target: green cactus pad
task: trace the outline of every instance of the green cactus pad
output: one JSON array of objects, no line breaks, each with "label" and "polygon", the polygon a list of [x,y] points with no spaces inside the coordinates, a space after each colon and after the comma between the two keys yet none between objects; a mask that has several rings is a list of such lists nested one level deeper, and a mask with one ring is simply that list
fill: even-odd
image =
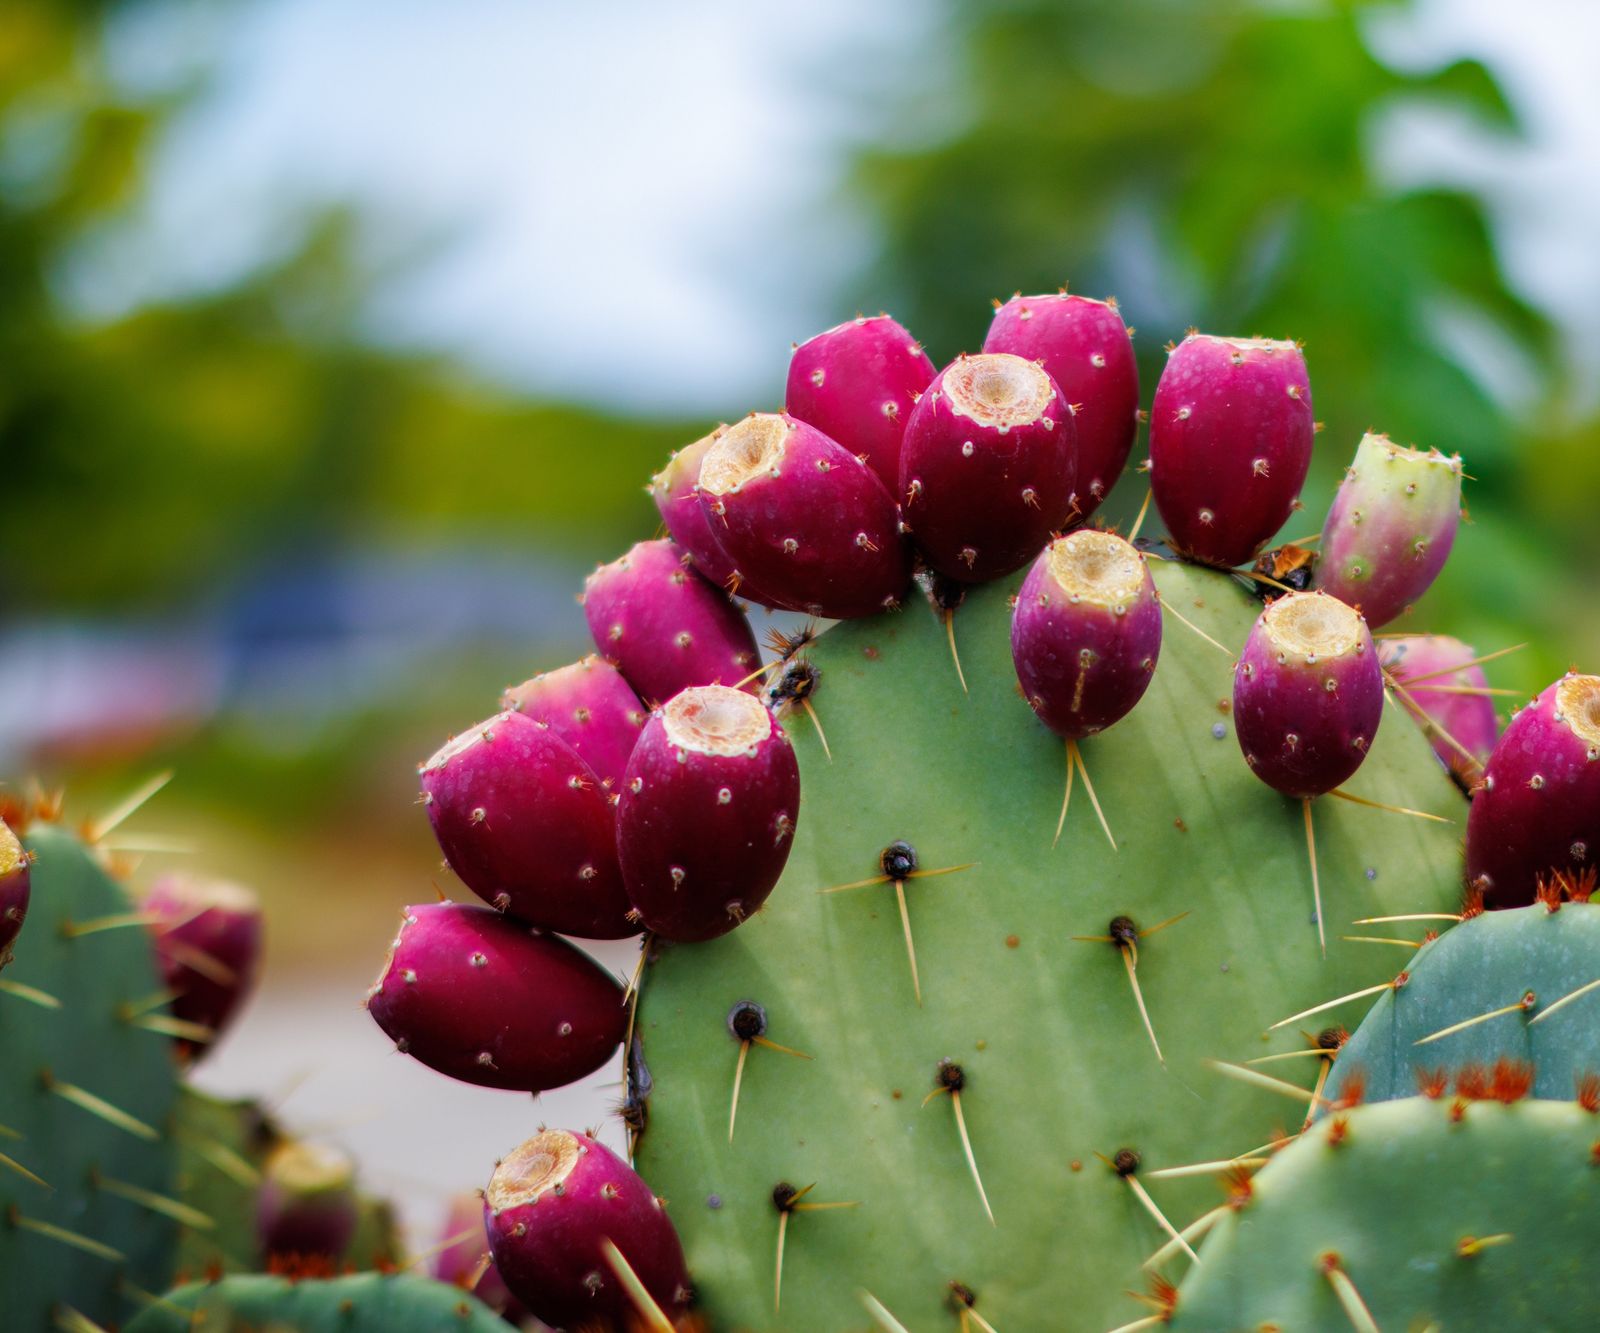
[{"label": "green cactus pad", "polygon": [[[769,906],[742,928],[709,944],[662,947],[645,977],[637,1025],[654,1086],[637,1166],[671,1206],[708,1319],[718,1329],[860,1329],[865,1289],[909,1328],[955,1327],[946,1284],[957,1279],[978,1292],[978,1311],[1001,1329],[1090,1328],[1121,1322],[1125,1289],[1163,1237],[1126,1182],[1098,1158],[1131,1146],[1149,1169],[1249,1149],[1304,1108],[1222,1077],[1204,1057],[1240,1060],[1262,1053],[1265,1026],[1310,1004],[1386,979],[1403,959],[1339,939],[1352,917],[1455,905],[1463,803],[1420,734],[1392,709],[1352,790],[1367,798],[1445,815],[1448,827],[1324,798],[1314,807],[1329,955],[1319,953],[1301,810],[1251,777],[1232,733],[1229,705],[1233,656],[1261,608],[1235,577],[1164,562],[1153,570],[1166,605],[1227,647],[1219,650],[1167,613],[1162,655],[1148,694],[1128,718],[1080,747],[1119,850],[1112,852],[1079,780],[1059,845],[1051,847],[1065,780],[1065,751],[1018,695],[1009,647],[1009,598],[1022,575],[972,591],[953,621],[970,694],[962,692],[940,619],[925,606],[833,628],[808,651],[822,678],[812,699],[833,751],[831,764],[803,714],[787,721],[802,766],[803,802],[793,855]],[[976,861],[961,873],[911,880],[906,889],[925,1003],[915,1003],[895,894],[889,884],[824,895],[817,890],[875,875],[884,846],[906,838],[927,871]],[[754,1045],[746,1061],[735,1142],[727,1137],[737,1046],[724,1024],[731,1006],[747,998],[767,1007],[770,1040],[806,1052],[807,1061]],[[1119,913],[1146,928],[1189,914],[1138,944],[1138,976],[1168,1065],[1157,1063],[1117,947],[1072,938],[1103,935]],[[941,1058],[959,1060],[967,1080],[960,1103],[996,1223],[991,1227],[964,1157],[949,1096],[924,1104]],[[788,1221],[782,1311],[774,1314],[775,1184],[816,1185],[804,1202],[858,1202],[856,1208],[794,1213]],[[1174,1218],[1193,1216],[1216,1197],[1208,1181],[1150,1181],[1149,1190]]]},{"label": "green cactus pad", "polygon": [[[53,1311],[60,1300],[98,1322],[120,1322],[137,1309],[129,1289],[160,1290],[170,1281],[178,1222],[164,1211],[176,1194],[176,1163],[170,1120],[177,1089],[172,1037],[138,1022],[166,1014],[149,1003],[162,990],[146,930],[133,914],[133,903],[77,840],[59,828],[41,826],[23,841],[36,857],[29,917],[4,983],[21,983],[59,1000],[60,1008],[43,1007],[10,991],[0,994],[0,1153],[50,1184],[49,1190],[0,1163],[0,1301],[5,1329],[28,1333],[56,1327]],[[115,1109],[95,1113],[82,1103],[96,1097]]]},{"label": "green cactus pad", "polygon": [[126,1327],[126,1333],[255,1333],[263,1329],[293,1330],[297,1333],[446,1333],[504,1333],[508,1325],[474,1297],[453,1286],[415,1275],[369,1273],[326,1280],[297,1280],[265,1275],[235,1275],[214,1283],[191,1285],[170,1293],[160,1305],[153,1305]]},{"label": "green cactus pad", "polygon": [[1600,1214],[1600,1171],[1594,1166],[1600,1119],[1572,1102],[1471,1103],[1412,1098],[1358,1108],[1318,1124],[1254,1176],[1252,1200],[1221,1215],[1179,1291],[1170,1326],[1174,1333],[1274,1327],[1299,1333],[1347,1333],[1356,1326],[1325,1270],[1333,1260],[1381,1329],[1586,1330],[1595,1327],[1597,1309],[1591,1249],[1594,1221]]},{"label": "green cactus pad", "polygon": [[251,1101],[218,1099],[185,1087],[180,1094],[176,1117],[180,1189],[183,1200],[211,1218],[215,1225],[209,1228],[184,1227],[180,1239],[177,1268],[179,1277],[252,1270],[258,1266],[255,1213],[261,1162],[281,1137],[264,1112]]},{"label": "green cactus pad", "polygon": [[[1582,987],[1600,981],[1600,903],[1568,903],[1552,914],[1542,905],[1481,914],[1454,927],[1416,952],[1404,988],[1382,994],[1339,1054],[1326,1093],[1331,1100],[1342,1096],[1350,1077],[1360,1077],[1368,1102],[1407,1097],[1419,1092],[1419,1079],[1436,1070],[1450,1073],[1470,1065],[1488,1069],[1505,1057],[1534,1065],[1533,1097],[1571,1100],[1582,1078],[1600,1073],[1600,987],[1575,996]],[[1528,1008],[1505,1013],[1429,1042],[1422,1040],[1465,1021],[1521,1002],[1531,990],[1535,1000]],[[1576,997],[1544,1019],[1539,1016],[1569,994]]]}]

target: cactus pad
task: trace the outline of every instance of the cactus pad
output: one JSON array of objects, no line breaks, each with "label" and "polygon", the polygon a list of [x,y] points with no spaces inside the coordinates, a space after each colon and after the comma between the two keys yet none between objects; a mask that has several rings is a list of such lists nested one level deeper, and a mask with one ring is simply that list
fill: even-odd
[{"label": "cactus pad", "polygon": [[212,1333],[240,1333],[264,1329],[292,1329],[299,1333],[428,1333],[505,1333],[507,1324],[474,1297],[453,1286],[415,1275],[371,1273],[326,1280],[292,1280],[275,1276],[241,1275],[178,1289],[127,1326],[127,1333],[189,1333],[197,1328]]},{"label": "cactus pad", "polygon": [[[1223,1211],[1179,1291],[1169,1326],[1175,1332],[1274,1327],[1304,1333],[1358,1329],[1576,1329],[1593,1327],[1594,1303],[1590,1236],[1600,1203],[1600,1173],[1593,1164],[1600,1119],[1573,1102],[1461,1103],[1412,1098],[1355,1109],[1319,1123],[1254,1176],[1249,1202]],[[1370,1316],[1362,1324],[1357,1300]]]},{"label": "cactus pad", "polygon": [[[812,700],[833,751],[830,763],[806,718],[790,720],[806,805],[784,877],[764,910],[733,934],[701,945],[653,945],[636,1020],[654,1089],[636,1163],[673,1209],[705,1315],[716,1328],[859,1329],[866,1289],[910,1329],[955,1326],[947,1301],[953,1279],[977,1292],[977,1311],[999,1328],[1083,1327],[1107,1327],[1126,1317],[1123,1287],[1142,1285],[1138,1265],[1163,1239],[1128,1182],[1104,1160],[1133,1148],[1148,1169],[1246,1149],[1297,1109],[1204,1065],[1260,1054],[1262,1029],[1285,1014],[1393,975],[1396,958],[1338,937],[1353,917],[1454,906],[1463,803],[1419,733],[1392,708],[1352,789],[1366,798],[1442,814],[1453,828],[1323,798],[1314,815],[1329,939],[1326,961],[1319,953],[1301,808],[1255,780],[1230,733],[1231,665],[1261,607],[1232,576],[1162,561],[1152,570],[1168,610],[1162,654],[1148,694],[1123,721],[1080,747],[1117,850],[1103,836],[1080,780],[1058,846],[1051,846],[1066,775],[1064,748],[1019,697],[1009,652],[1010,604],[1021,574],[971,591],[952,622],[970,694],[963,692],[940,619],[924,605],[835,627],[806,650],[821,677]],[[805,1061],[751,1042],[743,1063],[736,1137],[730,1142],[730,1101],[742,1043],[728,1016],[742,1000],[764,1006],[765,1038],[813,1057]],[[1170,1217],[1187,1219],[1216,1198],[1208,1182],[1175,1180],[1148,1185]],[[894,883],[818,892],[876,876],[883,866],[901,876],[921,984],[916,998]],[[774,1186],[813,1189],[786,1215],[782,1308],[774,1314],[774,1265],[780,1222]],[[1165,1065],[1142,1024],[1118,930],[1136,946],[1136,973]],[[983,1186],[981,1195],[961,1142],[964,1124]],[[1218,642],[1208,643],[1177,620],[1174,610]]]},{"label": "cactus pad", "polygon": [[[183,1205],[175,1199],[176,1163],[170,1120],[177,1089],[172,1037],[163,1025],[162,985],[145,927],[123,889],[104,872],[83,844],[59,828],[36,825],[24,842],[36,857],[29,919],[4,982],[27,986],[60,1002],[57,1008],[30,1001],[10,990],[0,996],[0,1150],[15,1166],[0,1162],[0,1282],[6,1328],[28,1333],[53,1327],[54,1310],[61,1299],[87,1318],[114,1323],[135,1312],[133,1290],[160,1290],[171,1280],[171,1257]],[[47,1189],[15,1167],[48,1181]]]},{"label": "cactus pad", "polygon": [[[1533,1097],[1561,1100],[1572,1098],[1584,1077],[1600,1074],[1600,988],[1600,965],[1600,904],[1567,903],[1552,913],[1543,905],[1478,914],[1418,950],[1403,989],[1383,993],[1339,1055],[1325,1095],[1335,1100],[1343,1096],[1350,1079],[1361,1079],[1367,1101],[1411,1097],[1430,1076],[1453,1076],[1463,1067],[1487,1069],[1506,1058],[1534,1066]],[[1496,1015],[1429,1041],[1433,1035],[1491,1012]]]}]

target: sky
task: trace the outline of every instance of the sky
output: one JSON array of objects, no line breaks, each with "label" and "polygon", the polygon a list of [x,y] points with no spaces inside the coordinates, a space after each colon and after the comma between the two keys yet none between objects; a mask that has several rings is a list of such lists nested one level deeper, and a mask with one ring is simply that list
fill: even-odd
[{"label": "sky", "polygon": [[[159,156],[151,199],[76,293],[89,308],[121,309],[165,291],[207,286],[290,247],[305,203],[356,202],[369,220],[374,263],[406,259],[366,318],[373,339],[440,350],[495,378],[544,393],[635,411],[737,412],[779,392],[787,345],[845,317],[834,296],[872,253],[872,225],[844,201],[839,188],[851,138],[869,138],[900,89],[942,78],[935,5],[814,0],[800,9],[717,0],[569,5],[494,0],[259,0],[235,6],[180,5],[118,31],[112,50],[127,78],[160,81],[195,50],[221,54],[210,88],[184,115]],[[1423,67],[1474,54],[1493,66],[1524,117],[1533,143],[1509,145],[1466,125],[1397,111],[1374,137],[1374,154],[1395,182],[1447,180],[1482,190],[1500,229],[1513,282],[1566,326],[1593,387],[1600,374],[1600,87],[1591,66],[1600,42],[1600,7],[1587,0],[1422,0],[1414,16],[1374,25],[1384,58]],[[1490,352],[1479,354],[1483,374],[1515,378]]]}]

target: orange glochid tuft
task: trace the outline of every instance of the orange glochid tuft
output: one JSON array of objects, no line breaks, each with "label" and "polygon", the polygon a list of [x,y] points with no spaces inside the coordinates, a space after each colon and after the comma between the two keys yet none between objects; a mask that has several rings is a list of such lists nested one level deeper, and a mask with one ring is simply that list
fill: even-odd
[{"label": "orange glochid tuft", "polygon": [[1582,1109],[1592,1114],[1600,1112],[1600,1074],[1589,1072],[1578,1077],[1576,1081],[1575,1100]]},{"label": "orange glochid tuft", "polygon": [[1490,1081],[1489,1095],[1494,1100],[1509,1105],[1525,1098],[1532,1089],[1535,1073],[1533,1063],[1503,1056],[1494,1065]]}]

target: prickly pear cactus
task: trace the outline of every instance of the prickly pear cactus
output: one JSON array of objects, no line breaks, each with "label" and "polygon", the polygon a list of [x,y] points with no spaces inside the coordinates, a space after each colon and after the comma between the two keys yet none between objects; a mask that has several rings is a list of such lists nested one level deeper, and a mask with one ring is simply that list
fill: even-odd
[{"label": "prickly pear cactus", "polygon": [[[653,1088],[636,1160],[681,1229],[702,1312],[717,1329],[861,1328],[865,1290],[909,1328],[951,1327],[950,1282],[965,1283],[996,1328],[1024,1329],[1109,1327],[1127,1318],[1124,1295],[1164,1236],[1139,1197],[1139,1171],[1245,1151],[1302,1111],[1205,1064],[1261,1054],[1266,1026],[1302,1008],[1393,975],[1389,952],[1341,940],[1354,917],[1455,907],[1463,802],[1417,730],[1391,709],[1352,791],[1455,821],[1442,825],[1323,798],[1313,814],[1329,943],[1319,954],[1302,809],[1252,777],[1231,732],[1232,658],[1261,608],[1236,578],[1165,561],[1153,569],[1168,614],[1162,653],[1148,694],[1125,720],[1080,746],[1116,850],[1102,832],[1080,779],[1058,845],[1051,846],[1067,773],[1064,749],[1019,696],[1009,650],[1010,604],[1022,574],[971,591],[953,619],[967,691],[962,690],[940,620],[924,606],[836,626],[805,651],[821,675],[812,698],[833,758],[802,716],[790,719],[805,799],[788,868],[764,910],[739,930],[706,944],[651,946],[636,1023]],[[1208,1181],[1150,1180],[1148,1191],[1171,1218],[1190,1218],[1216,1199]],[[744,1000],[763,1006],[766,1026],[740,1027],[729,1015]],[[781,1306],[774,1310],[779,1231],[784,1238]],[[754,1030],[807,1060],[744,1040]],[[729,1139],[736,1066],[741,1069],[737,1122]],[[903,877],[903,914],[883,866]],[[1135,975],[1161,1055],[1141,1019]]]},{"label": "prickly pear cactus", "polygon": [[507,1325],[476,1298],[457,1287],[415,1275],[371,1273],[324,1280],[297,1280],[265,1275],[242,1275],[174,1290],[127,1326],[127,1333],[188,1333],[199,1328],[211,1333],[236,1333],[264,1329],[293,1329],[297,1333],[445,1333],[504,1333]]},{"label": "prickly pear cactus", "polygon": [[109,1323],[124,1320],[137,1309],[135,1292],[161,1290],[172,1277],[172,1252],[180,1220],[200,1221],[176,1196],[176,1159],[171,1117],[177,1092],[172,1037],[150,943],[131,901],[78,840],[59,828],[38,825],[23,840],[34,856],[32,904],[0,993],[0,1229],[0,1287],[6,1328],[30,1332],[57,1326],[62,1301],[87,1318]]},{"label": "prickly pear cactus", "polygon": [[1324,1120],[1285,1149],[1221,1210],[1165,1321],[1174,1332],[1277,1328],[1296,1331],[1399,1329],[1573,1329],[1593,1326],[1594,1302],[1590,1239],[1600,1202],[1600,1173],[1595,1167],[1596,1104],[1516,1100],[1512,1087],[1509,1104],[1413,1098],[1358,1108]]},{"label": "prickly pear cactus", "polygon": [[[266,1110],[250,1099],[221,1099],[184,1086],[180,1092],[174,1119],[179,1158],[179,1198],[211,1224],[182,1226],[175,1268],[180,1278],[253,1271],[261,1266],[257,1216],[262,1167],[273,1151],[288,1140]],[[355,1232],[343,1262],[356,1269],[384,1268],[398,1262],[402,1249],[392,1209],[385,1201],[361,1195]]]},{"label": "prickly pear cactus", "polygon": [[1382,994],[1339,1054],[1325,1096],[1337,1102],[1356,1081],[1367,1101],[1408,1097],[1442,1077],[1458,1077],[1463,1069],[1487,1072],[1504,1059],[1530,1066],[1535,1098],[1571,1099],[1586,1079],[1600,1073],[1600,905],[1584,902],[1562,904],[1556,898],[1554,911],[1543,904],[1476,915],[1420,948],[1408,966],[1405,986]]}]

